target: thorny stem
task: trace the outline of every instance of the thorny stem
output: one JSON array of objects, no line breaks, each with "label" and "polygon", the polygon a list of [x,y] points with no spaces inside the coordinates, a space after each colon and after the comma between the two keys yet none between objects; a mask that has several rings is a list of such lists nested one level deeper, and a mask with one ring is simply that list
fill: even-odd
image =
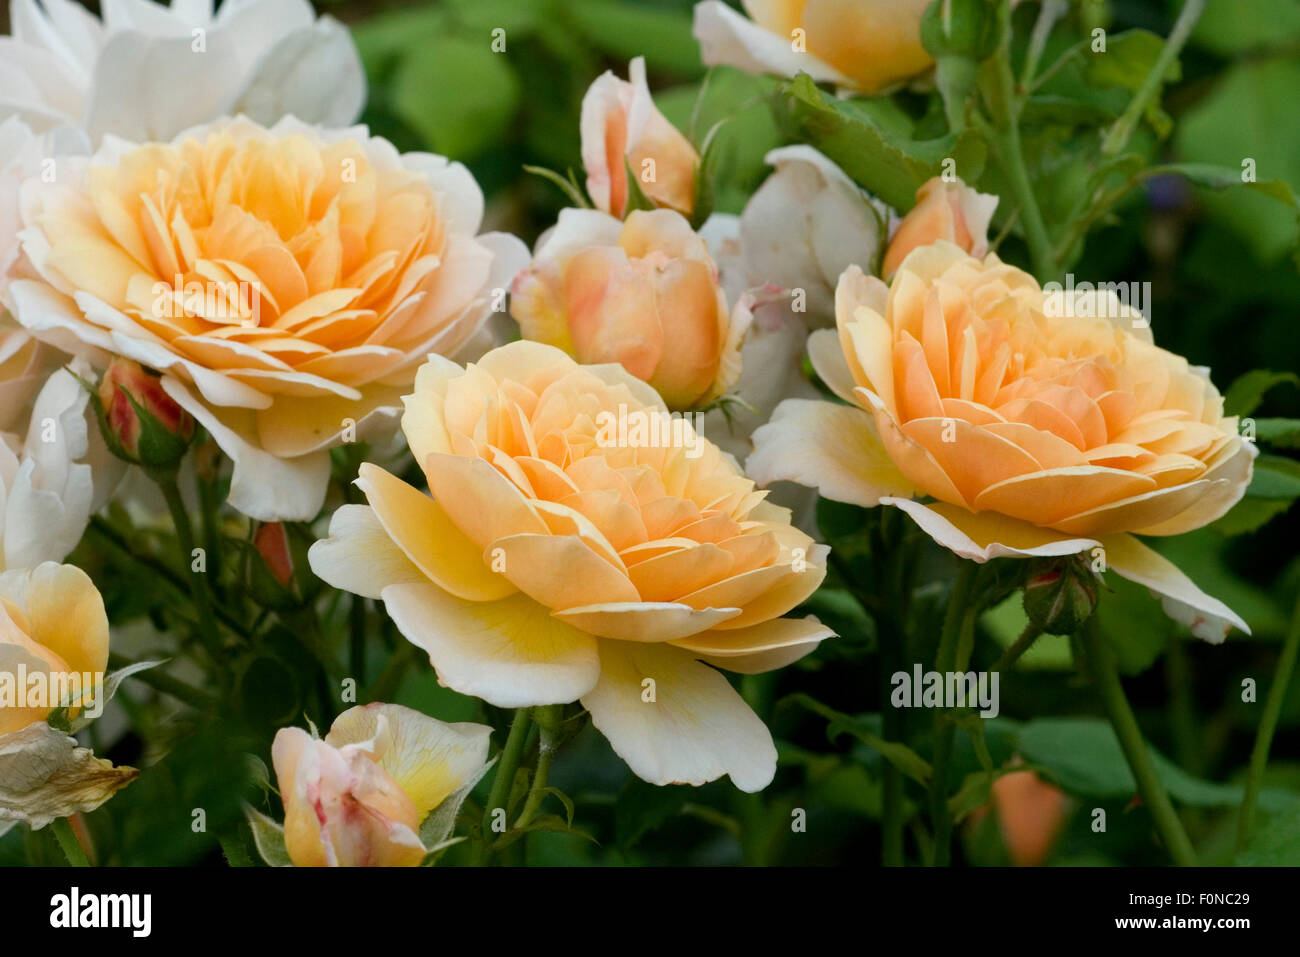
[{"label": "thorny stem", "polygon": [[1083,629],[1083,638],[1088,660],[1108,717],[1115,731],[1127,762],[1134,775],[1145,804],[1172,859],[1180,866],[1195,866],[1197,862],[1195,852],[1157,772],[1121,683],[1114,655],[1093,619]]},{"label": "thorny stem", "polygon": [[1300,653],[1300,600],[1297,600],[1290,625],[1278,663],[1273,682],[1270,688],[1252,752],[1243,800],[1238,818],[1237,851],[1241,851],[1248,842],[1253,827],[1257,798],[1266,768],[1272,741]]}]

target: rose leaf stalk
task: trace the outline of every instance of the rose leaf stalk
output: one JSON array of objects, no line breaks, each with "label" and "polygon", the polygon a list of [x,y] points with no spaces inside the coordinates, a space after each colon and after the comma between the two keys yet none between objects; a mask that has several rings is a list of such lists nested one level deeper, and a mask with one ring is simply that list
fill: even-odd
[{"label": "rose leaf stalk", "polygon": [[518,708],[515,713],[508,736],[498,761],[491,790],[483,813],[481,840],[473,863],[480,865],[486,863],[491,851],[490,844],[494,814],[498,808],[505,809],[519,764],[523,754],[531,726],[530,709]]},{"label": "rose leaf stalk", "polygon": [[559,726],[562,715],[562,705],[534,707],[532,716],[539,729],[539,747],[538,760],[524,806],[514,826],[517,830],[527,827],[532,821],[548,792],[547,782],[551,766],[560,744]]},{"label": "rose leaf stalk", "polygon": [[1155,62],[1123,114],[1107,132],[1102,143],[1103,156],[1117,156],[1127,143],[1148,105],[1156,95],[1171,65],[1175,61],[1207,5],[1208,0],[1186,0]]},{"label": "rose leaf stalk", "polygon": [[1272,741],[1287,695],[1300,653],[1300,601],[1297,601],[1272,684],[1270,688],[1251,756],[1244,796],[1239,815],[1236,849],[1239,853],[1246,845],[1251,835],[1258,795],[1266,768]]},{"label": "rose leaf stalk", "polygon": [[1019,208],[1035,276],[1042,282],[1054,279],[1059,271],[1049,235],[1027,171],[1020,139],[1018,101],[1015,96],[1015,84],[1010,65],[1010,39],[1011,33],[1009,4],[1003,0],[998,9],[1000,40],[998,49],[986,66],[987,71],[982,89],[993,116],[994,128],[985,130],[986,135],[991,135],[994,152],[1005,174],[1016,204]]},{"label": "rose leaf stalk", "polygon": [[1094,619],[1083,627],[1082,636],[1087,658],[1106,711],[1143,799],[1153,818],[1156,828],[1173,860],[1178,866],[1196,866],[1197,860],[1193,847],[1158,775],[1122,686],[1114,655]]}]

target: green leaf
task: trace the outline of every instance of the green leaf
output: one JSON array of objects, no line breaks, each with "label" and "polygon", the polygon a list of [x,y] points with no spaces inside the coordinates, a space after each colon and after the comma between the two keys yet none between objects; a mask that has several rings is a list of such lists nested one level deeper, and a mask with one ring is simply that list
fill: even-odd
[{"label": "green leaf", "polygon": [[1262,455],[1256,460],[1252,480],[1247,490],[1247,495],[1257,498],[1292,500],[1300,496],[1300,462],[1280,456]]},{"label": "green leaf", "polygon": [[1282,448],[1296,449],[1300,447],[1300,419],[1294,418],[1256,418],[1255,423],[1255,432],[1257,440]]},{"label": "green leaf", "polygon": [[404,58],[392,75],[392,110],[425,140],[431,149],[454,159],[471,159],[497,142],[506,131],[518,103],[520,93],[518,80],[506,55],[492,52],[487,37],[472,40],[446,35],[429,40],[416,56]]},{"label": "green leaf", "polygon": [[244,810],[258,853],[266,864],[273,867],[289,867],[293,866],[286,847],[282,825],[247,804]]},{"label": "green leaf", "polygon": [[1223,516],[1208,526],[1218,533],[1229,537],[1251,533],[1262,527],[1278,515],[1288,510],[1294,501],[1287,499],[1268,499],[1245,496]]},{"label": "green leaf", "polygon": [[917,141],[880,122],[877,113],[854,102],[827,97],[805,73],[790,82],[776,108],[791,138],[810,143],[839,165],[852,178],[870,193],[903,212],[914,206],[916,189],[926,181],[944,172],[944,160],[954,160],[956,174],[969,183],[978,179],[984,167],[988,149],[980,136],[972,130],[934,140]]},{"label": "green leaf", "polygon": [[1202,14],[1192,35],[1193,43],[1222,55],[1240,54],[1256,48],[1285,45],[1300,40],[1300,5],[1293,0],[1234,0],[1230,3],[1213,2],[1209,4]]},{"label": "green leaf", "polygon": [[[1215,86],[1181,117],[1177,135],[1177,154],[1183,162],[1212,164],[1241,171],[1248,160],[1258,180],[1285,180],[1293,189],[1300,188],[1300,124],[1294,123],[1295,90],[1300,88],[1300,64],[1292,58],[1277,57],[1241,61],[1224,73]],[[1273,198],[1240,191],[1205,196],[1205,203],[1216,219],[1230,226],[1263,261],[1277,260],[1294,246],[1299,233],[1295,211],[1278,205]]]},{"label": "green leaf", "polygon": [[566,0],[561,6],[564,15],[573,26],[590,44],[620,60],[629,60],[637,56],[644,56],[649,68],[668,71],[686,79],[698,77],[705,71],[699,57],[699,47],[692,34],[692,15],[684,10],[668,10],[647,5],[620,3],[613,0]]},{"label": "green leaf", "polygon": [[1154,664],[1164,650],[1169,637],[1178,626],[1164,612],[1159,600],[1153,596],[1148,588],[1130,581],[1112,572],[1108,572],[1105,579],[1108,592],[1101,595],[1096,612],[1098,622],[1116,657],[1120,671],[1127,675],[1139,674]]},{"label": "green leaf", "polygon": [[558,833],[579,837],[593,844],[599,843],[593,836],[584,831],[573,827],[558,815],[540,815],[523,828],[512,828],[498,839],[493,846],[496,851],[504,849],[529,833],[539,831]]},{"label": "green leaf", "polygon": [[1287,382],[1300,386],[1300,376],[1292,372],[1279,372],[1268,370],[1252,370],[1237,378],[1229,388],[1224,398],[1224,415],[1248,416],[1258,407],[1266,393],[1275,386]]},{"label": "green leaf", "polygon": [[885,740],[873,732],[870,725],[864,718],[851,716],[834,710],[803,693],[796,693],[782,700],[780,704],[798,704],[829,721],[827,732],[828,739],[832,744],[841,734],[847,734],[876,751],[903,773],[920,784],[928,787],[932,771],[928,762],[906,745]]},{"label": "green leaf", "polygon": [[1234,862],[1237,866],[1295,866],[1300,864],[1300,800],[1296,800],[1286,809],[1265,816],[1257,823],[1250,840]]},{"label": "green leaf", "polygon": [[[1087,82],[1098,87],[1119,87],[1136,93],[1154,66],[1165,44],[1164,38],[1145,30],[1134,29],[1109,37],[1105,53],[1092,54],[1086,59],[1084,73]],[[1158,90],[1145,110],[1145,117],[1161,138],[1167,136],[1172,127],[1172,120],[1159,108],[1160,94]],[[1170,64],[1162,82],[1173,82],[1181,77],[1181,69],[1176,59]]]},{"label": "green leaf", "polygon": [[1218,191],[1236,187],[1254,190],[1270,197],[1293,209],[1300,208],[1300,204],[1291,186],[1282,179],[1249,180],[1243,179],[1244,170],[1240,167],[1226,167],[1205,163],[1177,163],[1150,167],[1145,175],[1175,174],[1182,175],[1195,185]]},{"label": "green leaf", "polygon": [[[1113,729],[1108,722],[1099,718],[1044,718],[1030,721],[1023,726],[1019,740],[1019,753],[1046,774],[1064,790],[1083,796],[1107,799],[1127,799],[1136,792],[1136,784]],[[1242,798],[1243,788],[1198,779],[1179,768],[1148,744],[1157,774],[1173,798],[1186,805],[1205,807],[1235,806]]]},{"label": "green leaf", "polygon": [[682,787],[657,787],[634,777],[629,779],[619,793],[615,810],[615,839],[620,848],[629,849],[637,844],[645,834],[656,829],[678,814],[691,796],[689,789]]}]

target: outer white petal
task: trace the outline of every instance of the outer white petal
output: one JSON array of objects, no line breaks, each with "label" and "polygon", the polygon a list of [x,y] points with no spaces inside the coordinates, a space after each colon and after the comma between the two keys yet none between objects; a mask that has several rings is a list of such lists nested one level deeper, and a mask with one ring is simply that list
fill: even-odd
[{"label": "outer white petal", "polygon": [[621,222],[609,214],[596,210],[566,208],[560,212],[556,225],[541,236],[535,248],[535,254],[538,259],[563,261],[581,249],[596,245],[617,245],[622,227]]},{"label": "outer white petal", "polygon": [[795,52],[791,47],[791,38],[779,36],[764,29],[718,0],[706,0],[695,6],[693,32],[700,45],[703,63],[707,66],[721,65],[732,66],[753,74],[774,74],[792,77],[801,72],[807,73],[819,82],[830,82],[840,86],[852,86],[853,82],[832,66],[809,54]]},{"label": "outer white petal", "polygon": [[342,505],[331,517],[327,538],[315,542],[308,551],[309,563],[314,573],[329,585],[368,598],[379,599],[384,588],[390,585],[422,583],[429,581],[393,541],[368,505]]},{"label": "outer white petal", "polygon": [[498,707],[520,707],[571,702],[589,691],[596,682],[600,666],[594,637],[551,617],[548,610],[523,594],[492,602],[471,602],[456,598],[432,584],[395,584],[384,588],[381,595],[388,612],[407,639],[427,652],[441,682],[460,693],[478,697]]},{"label": "outer white petal", "polygon": [[[154,36],[131,30],[111,33],[95,65],[85,123],[92,140],[97,142],[108,133],[136,142],[165,141],[192,125],[223,113],[232,101],[241,75],[228,66],[239,61],[239,38],[216,31],[206,34],[204,53],[194,52],[190,34],[168,37]],[[187,77],[187,82],[159,82],[160,77]]]},{"label": "outer white petal", "polygon": [[609,740],[613,749],[640,778],[654,784],[704,784],[726,774],[741,791],[756,792],[770,783],[775,773],[777,753],[769,731],[721,673],[696,660],[692,653],[671,646],[602,640],[600,644],[600,679],[595,688],[582,697],[582,704],[590,710],[594,724]]},{"label": "outer white petal", "polygon": [[245,114],[267,125],[286,115],[293,115],[305,121],[334,127],[352,124],[360,115],[366,98],[366,81],[358,54],[349,31],[331,17],[325,16],[309,27],[292,32],[263,53],[230,111]]},{"label": "outer white petal", "polygon": [[1106,537],[1102,540],[1107,566],[1119,575],[1147,587],[1160,598],[1166,614],[1190,629],[1193,635],[1215,644],[1223,642],[1233,625],[1249,635],[1250,629],[1242,619],[1222,602],[1204,593],[1175,565],[1131,535],[1120,534]]},{"label": "outer white petal", "polygon": [[785,480],[816,488],[827,498],[867,507],[878,505],[885,496],[913,495],[913,488],[892,463],[879,438],[872,416],[858,408],[823,401],[792,399],[778,406],[770,422],[753,433],[755,450],[746,463],[746,472],[760,485]]},{"label": "outer white petal", "polygon": [[165,392],[203,425],[234,463],[230,492],[228,502],[238,511],[260,521],[309,521],[318,514],[324,502],[330,471],[329,451],[316,452],[290,459],[275,458],[256,443],[252,413],[245,410],[225,410],[226,417],[237,417],[246,421],[238,428],[221,418],[177,379],[167,374],[161,381]]}]

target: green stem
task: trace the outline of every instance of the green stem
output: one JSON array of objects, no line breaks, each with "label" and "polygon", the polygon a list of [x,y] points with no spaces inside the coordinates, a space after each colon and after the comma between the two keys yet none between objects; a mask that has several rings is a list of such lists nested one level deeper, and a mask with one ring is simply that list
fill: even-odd
[{"label": "green stem", "polygon": [[532,821],[546,796],[549,772],[558,749],[557,731],[562,710],[561,706],[554,705],[534,708],[533,717],[539,728],[539,746],[538,759],[524,807],[515,823],[514,828],[524,828]]},{"label": "green stem", "polygon": [[1145,804],[1172,859],[1178,866],[1195,866],[1197,862],[1193,847],[1158,775],[1122,686],[1114,655],[1094,620],[1085,625],[1083,633],[1084,647],[1104,706]]},{"label": "green stem", "polygon": [[[955,728],[942,711],[935,716],[935,744],[930,795],[930,805],[934,834],[932,861],[933,866],[947,866],[950,860],[950,852],[952,821],[948,810],[949,784],[949,763]],[[976,608],[973,594],[978,565],[969,561],[963,562],[948,602],[936,660],[936,670],[942,675],[957,669],[960,647],[968,645],[965,639],[966,633],[973,630]]]},{"label": "green stem", "polygon": [[1252,830],[1258,794],[1266,768],[1272,741],[1300,653],[1300,601],[1298,599],[1269,692],[1252,752],[1243,800],[1238,820],[1237,851],[1241,851],[1248,841]]},{"label": "green stem", "polygon": [[[215,709],[217,703],[216,699],[207,693],[167,674],[156,668],[134,673],[131,677],[200,711],[210,711]],[[116,653],[109,653],[109,667],[115,671],[132,666],[133,662]]]},{"label": "green stem", "polygon": [[999,7],[1001,42],[999,50],[992,59],[992,88],[988,96],[996,124],[994,148],[1014,198],[1021,211],[1021,219],[1035,274],[1040,281],[1054,279],[1059,271],[1044,220],[1025,165],[1020,137],[1018,101],[1015,96],[1015,82],[1011,73],[1009,45],[1011,32],[1009,5],[1004,1]]},{"label": "green stem", "polygon": [[57,818],[50,825],[54,835],[71,867],[89,867],[89,862],[71,827],[68,818]]},{"label": "green stem", "polygon": [[488,800],[484,810],[482,825],[482,839],[475,862],[479,864],[485,863],[489,855],[494,811],[499,808],[505,809],[529,732],[531,722],[528,708],[521,708],[516,710],[510,731],[498,761]]},{"label": "green stem", "polygon": [[1116,156],[1123,150],[1149,104],[1159,90],[1171,65],[1175,61],[1207,4],[1209,0],[1186,0],[1167,39],[1151,69],[1125,111],[1107,133],[1102,141],[1102,153],[1106,156]]},{"label": "green stem", "polygon": [[[216,623],[206,573],[190,572],[189,589],[197,611],[199,635],[210,655],[219,668],[224,664],[221,639],[216,629]],[[169,509],[180,547],[182,568],[190,568],[193,560],[194,538],[192,527],[174,475],[153,477],[163,493]]]},{"label": "green stem", "polygon": [[1011,646],[1003,652],[990,668],[990,672],[999,672],[1007,669],[1019,659],[1042,633],[1042,629],[1030,621],[1025,627],[1021,634]]}]

